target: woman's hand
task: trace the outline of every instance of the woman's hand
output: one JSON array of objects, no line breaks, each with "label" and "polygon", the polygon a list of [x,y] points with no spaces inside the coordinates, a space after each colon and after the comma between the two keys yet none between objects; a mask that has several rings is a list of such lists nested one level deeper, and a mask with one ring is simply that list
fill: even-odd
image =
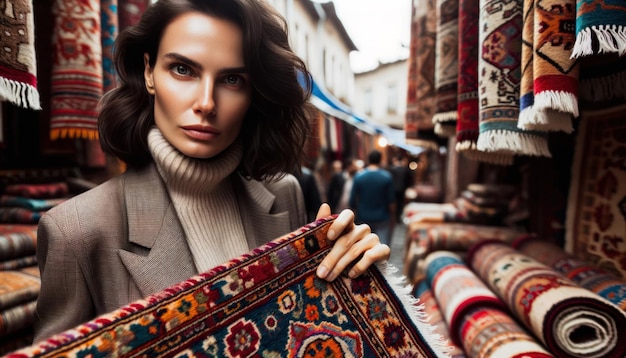
[{"label": "woman's hand", "polygon": [[[332,241],[336,241],[333,247],[321,263],[317,270],[318,277],[328,281],[332,281],[340,275],[350,264],[354,262],[348,274],[349,278],[355,278],[362,274],[370,266],[377,261],[382,260],[387,260],[390,256],[390,249],[386,244],[381,244],[379,238],[376,234],[372,233],[370,227],[366,224],[355,225],[354,220],[354,213],[350,210],[343,210],[331,225],[327,233],[327,238]],[[322,204],[317,214],[316,219],[321,219],[331,215],[331,210],[329,204]]]}]

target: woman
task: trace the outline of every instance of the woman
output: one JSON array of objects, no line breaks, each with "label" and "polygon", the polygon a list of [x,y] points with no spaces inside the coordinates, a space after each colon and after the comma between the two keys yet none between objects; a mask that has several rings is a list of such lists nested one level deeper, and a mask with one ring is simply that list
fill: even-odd
[{"label": "woman", "polygon": [[[264,2],[256,0],[160,0],[146,11],[138,25],[119,35],[116,45],[116,62],[120,86],[105,96],[99,120],[100,140],[104,150],[124,161],[128,168],[125,173],[50,210],[40,221],[37,252],[42,282],[37,308],[35,342],[153,293],[227,261],[307,223],[302,194],[295,178],[285,173],[301,165],[300,153],[308,131],[306,101],[310,93],[310,78],[304,64],[289,48],[284,20]],[[328,230],[328,239],[337,241],[316,272],[321,279],[333,280],[354,261],[348,274],[355,278],[376,261],[388,258],[390,251],[366,225],[355,225],[352,211],[343,211]],[[323,203],[317,214],[318,218],[331,215],[330,207]],[[298,81],[299,75],[305,80],[307,90],[303,91]]]}]

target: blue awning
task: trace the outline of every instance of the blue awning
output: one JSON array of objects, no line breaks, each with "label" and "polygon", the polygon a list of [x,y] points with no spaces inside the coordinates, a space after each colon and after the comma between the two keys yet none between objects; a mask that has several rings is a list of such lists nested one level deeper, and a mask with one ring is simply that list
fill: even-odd
[{"label": "blue awning", "polygon": [[389,144],[403,149],[413,155],[417,155],[426,150],[425,148],[406,143],[404,130],[396,129],[383,124],[377,123],[369,119],[362,115],[358,115],[348,106],[336,98],[313,80],[312,81],[312,92],[311,103],[320,110],[332,116],[340,119],[362,131],[372,135],[380,135],[387,139]]}]

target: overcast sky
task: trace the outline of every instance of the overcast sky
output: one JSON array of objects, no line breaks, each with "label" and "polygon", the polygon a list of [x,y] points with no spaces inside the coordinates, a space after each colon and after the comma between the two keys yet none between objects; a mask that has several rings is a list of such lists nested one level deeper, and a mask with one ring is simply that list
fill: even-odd
[{"label": "overcast sky", "polygon": [[351,55],[351,66],[354,72],[361,72],[376,67],[379,61],[383,63],[394,61],[408,56],[408,48],[402,46],[408,46],[410,41],[411,0],[333,0],[337,13],[343,24],[359,51]]}]

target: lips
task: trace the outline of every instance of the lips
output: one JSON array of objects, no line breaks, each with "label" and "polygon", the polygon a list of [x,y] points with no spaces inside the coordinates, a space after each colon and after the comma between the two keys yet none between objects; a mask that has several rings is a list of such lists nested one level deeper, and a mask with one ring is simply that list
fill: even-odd
[{"label": "lips", "polygon": [[197,125],[191,125],[187,126],[183,126],[182,129],[188,131],[194,131],[207,133],[214,134],[219,134],[219,131],[214,128],[209,126]]},{"label": "lips", "polygon": [[210,140],[216,138],[220,134],[219,131],[214,128],[209,126],[195,125],[189,126],[183,126],[182,128],[185,134],[191,138],[195,140],[199,140],[203,141]]}]

